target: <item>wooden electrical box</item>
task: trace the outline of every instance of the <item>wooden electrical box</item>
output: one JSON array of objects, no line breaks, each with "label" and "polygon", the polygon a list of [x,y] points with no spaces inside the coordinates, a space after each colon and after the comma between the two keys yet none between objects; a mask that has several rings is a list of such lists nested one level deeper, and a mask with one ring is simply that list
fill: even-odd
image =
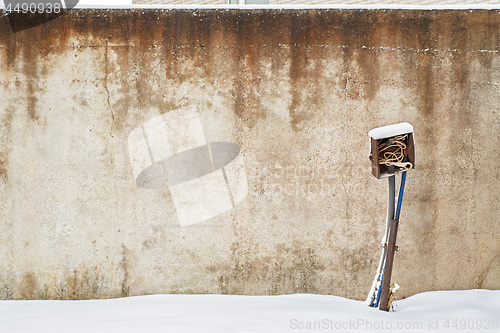
[{"label": "wooden electrical box", "polygon": [[[372,169],[372,174],[378,179],[388,177],[397,173],[415,168],[415,160],[413,126],[406,122],[398,124],[385,126],[373,129],[369,132],[370,142],[370,157]],[[395,172],[390,172],[392,168]]]}]

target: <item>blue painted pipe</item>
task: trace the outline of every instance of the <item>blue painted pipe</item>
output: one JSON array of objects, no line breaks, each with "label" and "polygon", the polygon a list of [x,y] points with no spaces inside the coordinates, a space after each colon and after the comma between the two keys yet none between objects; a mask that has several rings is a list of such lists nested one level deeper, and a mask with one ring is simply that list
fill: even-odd
[{"label": "blue painted pipe", "polygon": [[378,308],[379,298],[380,300],[381,288],[383,282],[384,274],[385,273],[382,273],[381,278],[381,279],[378,291],[377,292],[376,299],[373,305],[373,307]]},{"label": "blue painted pipe", "polygon": [[399,220],[402,202],[405,184],[406,177],[406,173],[407,171],[402,172],[401,183],[399,190],[398,200],[396,213],[394,218],[395,220]]}]

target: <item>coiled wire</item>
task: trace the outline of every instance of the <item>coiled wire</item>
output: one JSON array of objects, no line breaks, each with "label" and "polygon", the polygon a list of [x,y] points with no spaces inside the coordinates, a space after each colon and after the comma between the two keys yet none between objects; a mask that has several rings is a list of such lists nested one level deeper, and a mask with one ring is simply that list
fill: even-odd
[{"label": "coiled wire", "polygon": [[407,146],[406,143],[407,134],[388,139],[386,142],[380,144],[379,149],[379,164],[383,164],[387,166],[395,166],[403,170],[410,170],[412,167],[412,163],[408,162],[404,162],[404,153]]}]

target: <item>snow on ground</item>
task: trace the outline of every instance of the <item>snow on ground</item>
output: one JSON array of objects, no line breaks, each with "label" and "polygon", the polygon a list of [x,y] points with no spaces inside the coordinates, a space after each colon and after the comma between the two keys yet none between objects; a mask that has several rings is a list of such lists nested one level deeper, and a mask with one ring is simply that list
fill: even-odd
[{"label": "snow on ground", "polygon": [[75,332],[104,332],[108,333],[147,332],[183,333],[190,332],[215,333],[230,332],[263,332],[267,333],[290,332],[458,332],[500,332],[500,290],[469,290],[465,291],[442,291],[422,293],[397,302],[397,312],[385,312],[365,306],[362,302],[334,296],[312,295],[254,296],[202,295],[154,295],[105,300],[71,301],[0,301],[0,332],[38,332],[62,333]]}]

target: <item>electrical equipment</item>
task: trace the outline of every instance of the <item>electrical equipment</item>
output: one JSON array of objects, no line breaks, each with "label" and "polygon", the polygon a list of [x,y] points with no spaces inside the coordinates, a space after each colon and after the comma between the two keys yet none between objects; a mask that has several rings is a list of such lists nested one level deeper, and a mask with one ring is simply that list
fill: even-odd
[{"label": "electrical equipment", "polygon": [[384,126],[373,129],[369,132],[370,142],[370,157],[372,168],[372,174],[378,179],[388,177],[395,174],[415,168],[415,158],[413,132],[413,126],[406,122],[397,124]]}]

